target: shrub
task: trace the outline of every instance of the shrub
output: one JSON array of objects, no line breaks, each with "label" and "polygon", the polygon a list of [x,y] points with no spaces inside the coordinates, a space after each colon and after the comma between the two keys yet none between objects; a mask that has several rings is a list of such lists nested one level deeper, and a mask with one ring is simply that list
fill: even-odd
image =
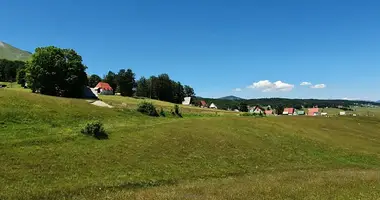
[{"label": "shrub", "polygon": [[250,113],[246,113],[245,111],[245,113],[241,113],[240,116],[254,116]]},{"label": "shrub", "polygon": [[175,115],[180,116],[178,117],[182,117],[182,114],[180,113],[179,106],[178,105],[174,105],[174,111]]},{"label": "shrub", "polygon": [[105,131],[101,122],[89,122],[91,123],[87,123],[85,127],[81,130],[81,133],[91,136],[92,136],[100,140],[103,139],[108,139],[108,135]]},{"label": "shrub", "polygon": [[147,115],[156,117],[159,116],[155,107],[152,103],[146,102],[141,102],[143,103],[139,104],[137,111]]},{"label": "shrub", "polygon": [[165,117],[166,115],[162,107],[161,106],[160,112],[160,116]]}]

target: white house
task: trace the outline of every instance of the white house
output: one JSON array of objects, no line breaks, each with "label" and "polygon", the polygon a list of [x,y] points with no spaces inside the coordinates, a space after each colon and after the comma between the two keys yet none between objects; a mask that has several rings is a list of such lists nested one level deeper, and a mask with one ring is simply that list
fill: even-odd
[{"label": "white house", "polygon": [[259,106],[254,106],[256,107],[251,107],[249,110],[250,113],[253,113],[258,114],[263,113],[261,114],[265,113],[265,109],[264,109]]},{"label": "white house", "polygon": [[190,105],[191,103],[191,97],[185,97],[183,102],[181,103],[184,105]]},{"label": "white house", "polygon": [[342,116],[346,115],[346,112],[344,111],[342,111],[338,114]]},{"label": "white house", "polygon": [[217,106],[213,103],[211,103],[209,107],[209,108],[213,109],[217,109]]}]

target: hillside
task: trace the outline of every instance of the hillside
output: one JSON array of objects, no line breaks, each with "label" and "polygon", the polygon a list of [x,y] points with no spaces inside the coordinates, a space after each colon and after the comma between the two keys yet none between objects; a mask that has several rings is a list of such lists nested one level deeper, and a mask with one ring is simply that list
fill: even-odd
[{"label": "hillside", "polygon": [[31,55],[31,53],[17,48],[10,45],[4,42],[1,42],[0,40],[0,59],[15,60],[26,61]]},{"label": "hillside", "polygon": [[[380,125],[380,118],[351,117],[275,117],[259,118],[230,115],[213,116],[203,115],[178,118],[163,117],[157,118],[148,117],[134,111],[137,99],[107,96],[104,100],[118,106],[112,109],[93,106],[81,99],[60,98],[30,93],[23,90],[1,89],[0,98],[0,183],[0,199],[251,199],[375,199],[380,196],[380,136],[378,132]],[[94,120],[102,121],[110,136],[109,140],[98,140],[82,135],[79,131],[84,124]],[[170,108],[172,104],[156,101],[156,105]]]},{"label": "hillside", "polygon": [[244,99],[239,97],[233,96],[225,96],[227,97],[222,97],[218,99],[225,100],[234,100],[232,101],[240,100],[244,100]]}]

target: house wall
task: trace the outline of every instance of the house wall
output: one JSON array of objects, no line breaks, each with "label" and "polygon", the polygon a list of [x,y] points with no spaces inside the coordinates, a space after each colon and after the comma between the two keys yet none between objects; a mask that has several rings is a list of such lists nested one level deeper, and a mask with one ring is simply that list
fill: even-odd
[{"label": "house wall", "polygon": [[100,89],[100,93],[98,94],[107,95],[113,95],[113,91],[111,90],[106,90]]}]

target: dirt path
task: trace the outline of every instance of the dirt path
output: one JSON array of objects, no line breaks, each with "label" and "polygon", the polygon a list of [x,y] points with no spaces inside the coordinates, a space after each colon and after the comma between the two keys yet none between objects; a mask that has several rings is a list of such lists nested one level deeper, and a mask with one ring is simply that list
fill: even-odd
[{"label": "dirt path", "polygon": [[98,100],[95,101],[90,104],[97,106],[104,107],[112,108],[114,107],[102,101]]}]

